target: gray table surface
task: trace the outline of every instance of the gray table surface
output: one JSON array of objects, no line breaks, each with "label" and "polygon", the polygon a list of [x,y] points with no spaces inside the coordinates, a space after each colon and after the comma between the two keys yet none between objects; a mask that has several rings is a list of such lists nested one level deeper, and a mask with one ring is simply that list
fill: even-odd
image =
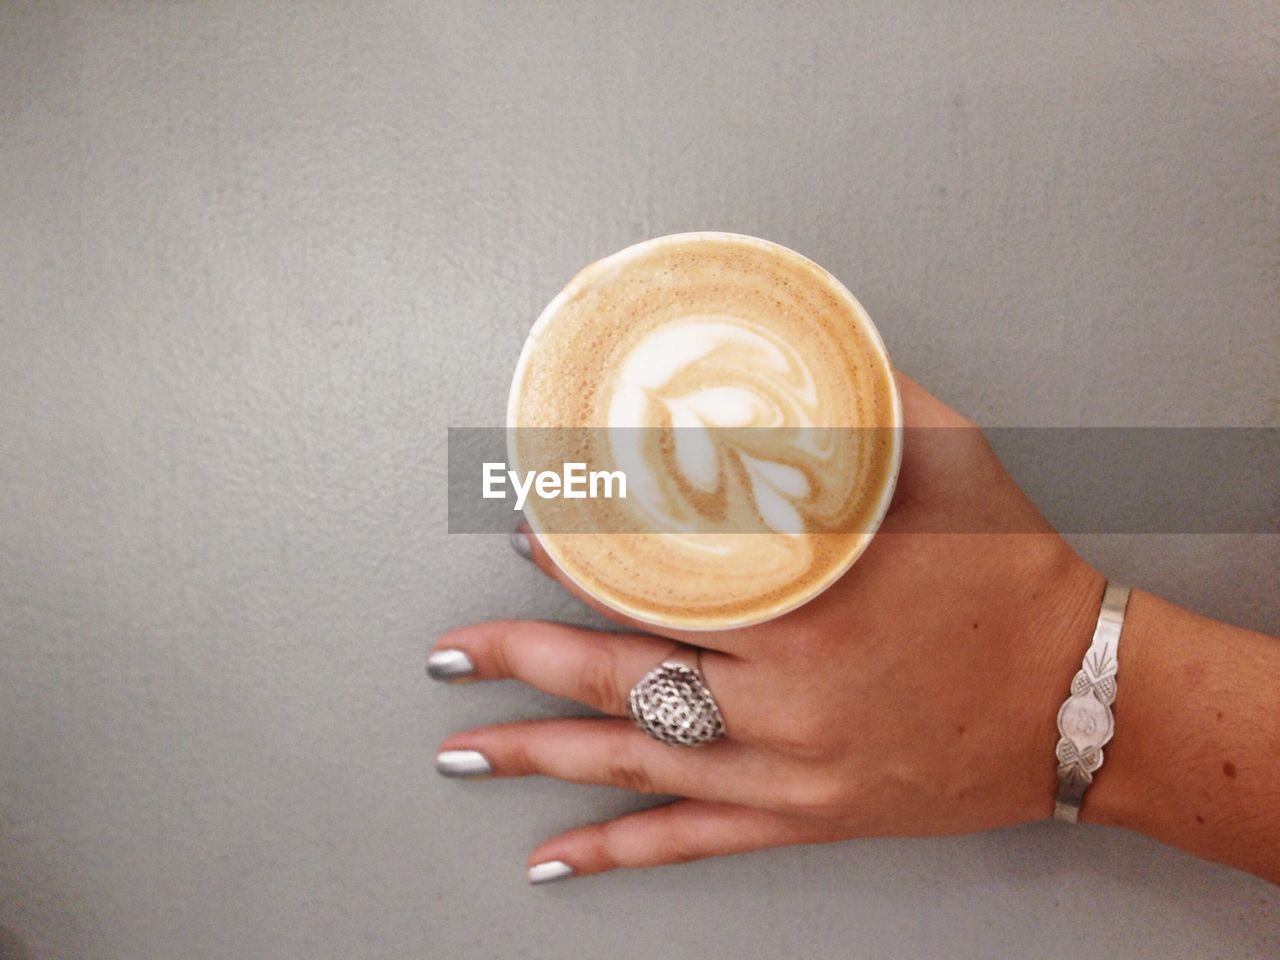
[{"label": "gray table surface", "polygon": [[[572,708],[511,684],[439,689],[423,677],[424,648],[439,630],[485,617],[591,618],[491,536],[447,537],[444,523],[445,427],[500,423],[512,365],[533,316],[581,264],[638,239],[686,229],[730,229],[777,239],[826,264],[864,300],[901,366],[984,425],[1280,425],[1280,119],[1280,24],[1274,3],[933,3],[866,4],[2,3],[0,11],[0,958],[542,958],[1275,957],[1280,951],[1280,888],[1121,832],[1043,824],[958,839],[850,841],[528,889],[523,857],[544,836],[643,803],[621,792],[544,781],[446,782],[431,769],[435,744],[450,729]],[[1090,536],[1074,540],[1100,568],[1220,618],[1280,633],[1280,536]]]}]

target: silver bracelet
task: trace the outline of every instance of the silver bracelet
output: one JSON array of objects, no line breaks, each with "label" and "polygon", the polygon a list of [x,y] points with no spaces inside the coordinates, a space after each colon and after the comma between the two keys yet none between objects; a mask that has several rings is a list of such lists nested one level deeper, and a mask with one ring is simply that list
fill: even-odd
[{"label": "silver bracelet", "polygon": [[1084,658],[1082,668],[1073,679],[1071,693],[1058,712],[1057,723],[1060,736],[1056,751],[1059,783],[1054,812],[1055,819],[1076,823],[1083,796],[1103,762],[1102,747],[1113,737],[1114,721],[1111,706],[1116,696],[1117,650],[1130,590],[1127,586],[1107,584],[1092,642]]}]

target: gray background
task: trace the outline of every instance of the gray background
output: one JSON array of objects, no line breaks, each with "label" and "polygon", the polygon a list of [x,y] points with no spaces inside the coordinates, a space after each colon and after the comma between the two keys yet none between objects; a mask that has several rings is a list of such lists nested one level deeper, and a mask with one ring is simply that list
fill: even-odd
[{"label": "gray background", "polygon": [[[453,783],[433,774],[434,745],[449,729],[570,708],[509,684],[440,689],[423,678],[424,647],[440,629],[499,614],[589,619],[494,536],[445,536],[445,427],[500,423],[512,364],[535,313],[583,263],[643,237],[694,228],[734,229],[784,241],[832,269],[865,301],[900,365],[983,424],[1280,425],[1279,23],[1274,3],[894,3],[875,4],[0,4],[0,935],[0,958],[376,958],[1076,956],[1083,937],[1091,955],[1176,958],[1275,956],[1280,944],[1279,888],[1120,832],[1044,824],[963,839],[855,841],[527,889],[523,857],[541,837],[639,804],[620,792],[547,782]],[[1075,542],[1102,569],[1232,622],[1280,633],[1279,537],[1091,536]]]}]

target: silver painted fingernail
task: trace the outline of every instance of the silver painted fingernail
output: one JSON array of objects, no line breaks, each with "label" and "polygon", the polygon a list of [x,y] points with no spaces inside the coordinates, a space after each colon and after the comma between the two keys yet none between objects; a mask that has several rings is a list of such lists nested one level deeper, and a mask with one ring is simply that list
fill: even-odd
[{"label": "silver painted fingernail", "polygon": [[575,872],[570,865],[560,860],[552,860],[536,864],[528,869],[528,882],[533,885],[557,881],[573,876]]},{"label": "silver painted fingernail", "polygon": [[510,538],[511,545],[513,549],[518,555],[527,560],[532,560],[532,551],[530,539],[526,533],[518,529],[511,533]]},{"label": "silver painted fingernail", "polygon": [[448,750],[438,753],[436,760],[436,768],[439,773],[448,777],[473,777],[486,776],[492,774],[492,767],[483,754],[474,750]]},{"label": "silver painted fingernail", "polygon": [[433,652],[428,659],[426,668],[428,676],[437,681],[445,681],[454,680],[470,676],[474,673],[474,665],[465,652],[454,649],[446,649]]}]

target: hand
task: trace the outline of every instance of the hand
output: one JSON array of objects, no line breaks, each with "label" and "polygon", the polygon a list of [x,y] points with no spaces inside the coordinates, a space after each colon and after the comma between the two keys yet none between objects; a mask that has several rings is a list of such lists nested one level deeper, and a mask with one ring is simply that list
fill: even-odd
[{"label": "hand", "polygon": [[[541,775],[685,798],[676,802],[570,831],[539,846],[529,863],[564,862],[579,876],[611,869],[665,864],[765,847],[879,835],[934,835],[976,831],[1051,816],[1056,785],[1056,717],[1092,631],[1105,581],[1047,524],[999,463],[979,430],[916,384],[898,373],[907,428],[942,427],[934,442],[906,445],[893,507],[864,555],[836,585],[798,610],[760,626],[724,632],[606,633],[541,622],[490,622],[457,629],[440,637],[433,650],[461,650],[471,660],[474,679],[513,678],[597,709],[610,718],[545,720],[490,726],[449,736],[440,749],[479,751],[495,776]],[[702,672],[723,713],[728,738],[702,748],[677,748],[653,740],[627,720],[626,695],[641,676],[681,645],[700,647]],[[526,531],[536,565],[605,615],[638,631],[651,630],[600,607],[566,581]]]}]

